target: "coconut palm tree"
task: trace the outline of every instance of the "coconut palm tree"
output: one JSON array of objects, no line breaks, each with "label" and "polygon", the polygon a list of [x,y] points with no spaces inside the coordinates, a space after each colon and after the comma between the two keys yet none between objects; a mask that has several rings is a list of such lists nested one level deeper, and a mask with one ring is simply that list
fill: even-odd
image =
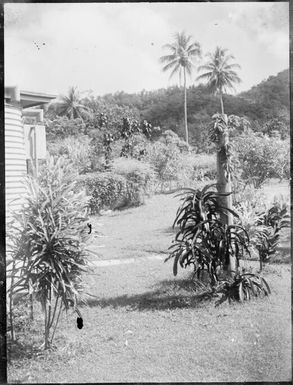
[{"label": "coconut palm tree", "polygon": [[79,92],[76,87],[70,87],[68,93],[68,95],[62,95],[60,98],[60,102],[57,103],[57,109],[59,114],[68,116],[70,119],[74,119],[79,118],[83,119],[85,113],[88,112],[88,108],[83,104],[82,105],[82,100]]},{"label": "coconut palm tree", "polygon": [[228,54],[228,50],[220,47],[216,47],[215,52],[208,54],[208,61],[203,65],[199,66],[198,71],[205,71],[201,75],[197,77],[197,80],[206,80],[208,86],[212,92],[219,95],[220,99],[221,107],[221,113],[224,114],[223,93],[230,89],[234,90],[234,84],[242,82],[241,81],[234,69],[240,69],[240,66],[236,63],[231,63],[231,61],[235,59],[233,55]]},{"label": "coconut palm tree", "polygon": [[160,57],[160,62],[165,65],[161,68],[165,71],[171,70],[170,79],[174,74],[179,73],[179,80],[181,84],[181,77],[183,71],[184,97],[184,117],[185,127],[186,141],[188,145],[187,109],[186,81],[186,73],[191,76],[192,69],[194,65],[192,60],[201,55],[201,49],[199,43],[192,41],[192,36],[187,36],[184,32],[174,34],[176,35],[173,43],[164,45],[163,48],[169,49],[170,53],[167,55]]},{"label": "coconut palm tree", "polygon": [[[217,145],[218,149],[217,154],[217,189],[220,194],[231,194],[229,195],[223,195],[218,198],[219,205],[232,210],[231,181],[231,173],[227,166],[229,163],[229,118],[224,113],[223,94],[229,89],[234,89],[234,84],[241,81],[235,70],[241,67],[237,64],[231,61],[235,59],[227,50],[217,46],[213,54],[208,54],[208,61],[203,65],[198,68],[199,72],[205,72],[198,76],[197,80],[206,80],[209,89],[214,93],[219,95],[221,106],[221,114],[214,115],[213,129],[218,133],[217,138]],[[233,217],[228,211],[228,214],[221,214],[221,220],[228,225],[233,225]],[[225,266],[231,271],[235,270],[235,259],[231,254],[229,257],[229,266]]]}]

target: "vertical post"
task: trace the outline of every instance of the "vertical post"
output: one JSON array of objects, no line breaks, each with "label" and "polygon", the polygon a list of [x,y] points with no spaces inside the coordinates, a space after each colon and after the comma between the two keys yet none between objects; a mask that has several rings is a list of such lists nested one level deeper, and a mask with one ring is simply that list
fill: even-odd
[{"label": "vertical post", "polygon": [[184,67],[184,120],[185,126],[186,142],[188,145],[189,141],[188,133],[187,118],[187,100],[186,83],[186,72]]},{"label": "vertical post", "polygon": [[[227,123],[226,121],[225,127],[222,131],[218,133],[218,141],[217,164],[217,186],[218,192],[226,194],[232,192],[231,181],[231,177],[230,173],[226,168],[228,161],[227,146],[229,142],[229,137]],[[230,252],[229,256],[229,260],[227,260],[224,267],[227,272],[236,271],[236,259]],[[232,209],[232,194],[226,196],[222,196],[218,198],[219,205],[227,208]],[[221,213],[220,218],[222,222],[227,226],[233,225],[233,217],[231,213],[227,212],[225,213]],[[222,114],[223,118],[226,116]],[[225,121],[225,117],[223,120]]]},{"label": "vertical post", "polygon": [[38,160],[37,143],[37,137],[36,126],[34,126],[34,155],[35,167],[35,171],[36,175],[34,176],[38,177]]}]

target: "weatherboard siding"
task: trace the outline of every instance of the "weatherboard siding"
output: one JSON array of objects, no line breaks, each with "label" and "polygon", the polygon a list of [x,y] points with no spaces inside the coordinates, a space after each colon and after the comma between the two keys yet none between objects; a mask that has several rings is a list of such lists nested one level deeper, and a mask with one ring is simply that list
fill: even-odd
[{"label": "weatherboard siding", "polygon": [[27,172],[26,158],[24,140],[24,133],[22,120],[21,109],[13,105],[5,104],[5,179],[6,201],[6,211],[7,219],[11,218],[11,211],[17,211],[21,208],[23,196],[24,196],[26,191],[23,182],[23,180]]}]

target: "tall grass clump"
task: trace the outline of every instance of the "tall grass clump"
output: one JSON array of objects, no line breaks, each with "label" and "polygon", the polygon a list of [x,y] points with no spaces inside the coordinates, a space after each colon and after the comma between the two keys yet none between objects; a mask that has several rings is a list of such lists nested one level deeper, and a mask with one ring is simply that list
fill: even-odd
[{"label": "tall grass clump", "polygon": [[32,295],[41,305],[44,317],[44,348],[47,349],[51,347],[62,309],[72,307],[80,314],[77,308],[77,301],[82,298],[83,285],[82,280],[82,274],[86,269],[87,262],[85,247],[85,243],[88,238],[87,217],[87,199],[82,192],[77,194],[73,192],[76,174],[72,170],[72,165],[63,158],[55,159],[51,156],[47,161],[46,167],[42,169],[38,178],[29,177],[26,182],[27,194],[24,204],[20,212],[14,216],[14,221],[8,230],[10,239],[10,257],[11,261],[8,266],[8,276],[11,280],[11,285],[8,292],[10,299],[10,323],[13,328],[13,302],[18,292],[27,295]]}]

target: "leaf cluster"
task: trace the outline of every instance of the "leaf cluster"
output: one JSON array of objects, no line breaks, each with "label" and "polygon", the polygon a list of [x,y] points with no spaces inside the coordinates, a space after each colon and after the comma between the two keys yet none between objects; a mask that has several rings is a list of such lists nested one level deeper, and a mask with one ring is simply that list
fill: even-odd
[{"label": "leaf cluster", "polygon": [[277,204],[275,204],[265,212],[260,213],[256,222],[257,230],[256,228],[254,240],[255,246],[259,253],[260,259],[263,262],[267,262],[270,258],[270,256],[276,253],[277,249],[280,239],[280,233],[282,229],[290,227],[290,218],[289,214],[285,205],[281,206]]},{"label": "leaf cluster", "polygon": [[228,280],[222,280],[219,284],[216,289],[216,293],[221,295],[220,299],[216,303],[216,307],[228,299],[230,304],[232,300],[236,300],[242,302],[246,300],[250,300],[252,297],[256,297],[264,295],[267,296],[271,293],[270,287],[264,278],[258,275],[251,273],[237,273],[232,279]]},{"label": "leaf cluster", "polygon": [[[55,297],[61,298],[64,306],[68,308],[70,304],[76,304],[76,299],[82,291],[82,273],[86,268],[86,260],[85,243],[88,237],[87,224],[87,199],[82,192],[76,195],[73,191],[75,182],[70,171],[70,164],[60,157],[57,161],[52,158],[47,161],[47,166],[40,176],[40,181],[30,177],[26,180],[27,196],[22,210],[15,215],[14,222],[10,226],[8,235],[11,247],[11,254],[12,260],[8,264],[8,274],[14,273],[14,285],[9,289],[15,292],[24,290],[34,292],[44,308],[52,298],[52,290]],[[10,270],[12,263],[18,267]]]},{"label": "leaf cluster", "polygon": [[201,270],[208,270],[212,284],[218,281],[217,271],[228,263],[230,253],[233,254],[238,262],[245,252],[249,253],[248,247],[249,243],[249,238],[247,233],[243,227],[239,225],[232,225],[228,226],[223,223],[220,218],[220,214],[224,214],[231,213],[233,216],[238,217],[237,213],[229,208],[220,206],[218,202],[218,197],[230,195],[228,194],[221,194],[213,190],[215,184],[205,186],[202,190],[197,190],[189,188],[184,189],[179,195],[182,202],[177,212],[173,227],[177,226],[178,230],[172,245],[170,246],[171,252],[167,260],[174,257],[173,270],[174,275],[177,275],[178,262],[182,268],[193,264],[196,272],[199,274]]}]

